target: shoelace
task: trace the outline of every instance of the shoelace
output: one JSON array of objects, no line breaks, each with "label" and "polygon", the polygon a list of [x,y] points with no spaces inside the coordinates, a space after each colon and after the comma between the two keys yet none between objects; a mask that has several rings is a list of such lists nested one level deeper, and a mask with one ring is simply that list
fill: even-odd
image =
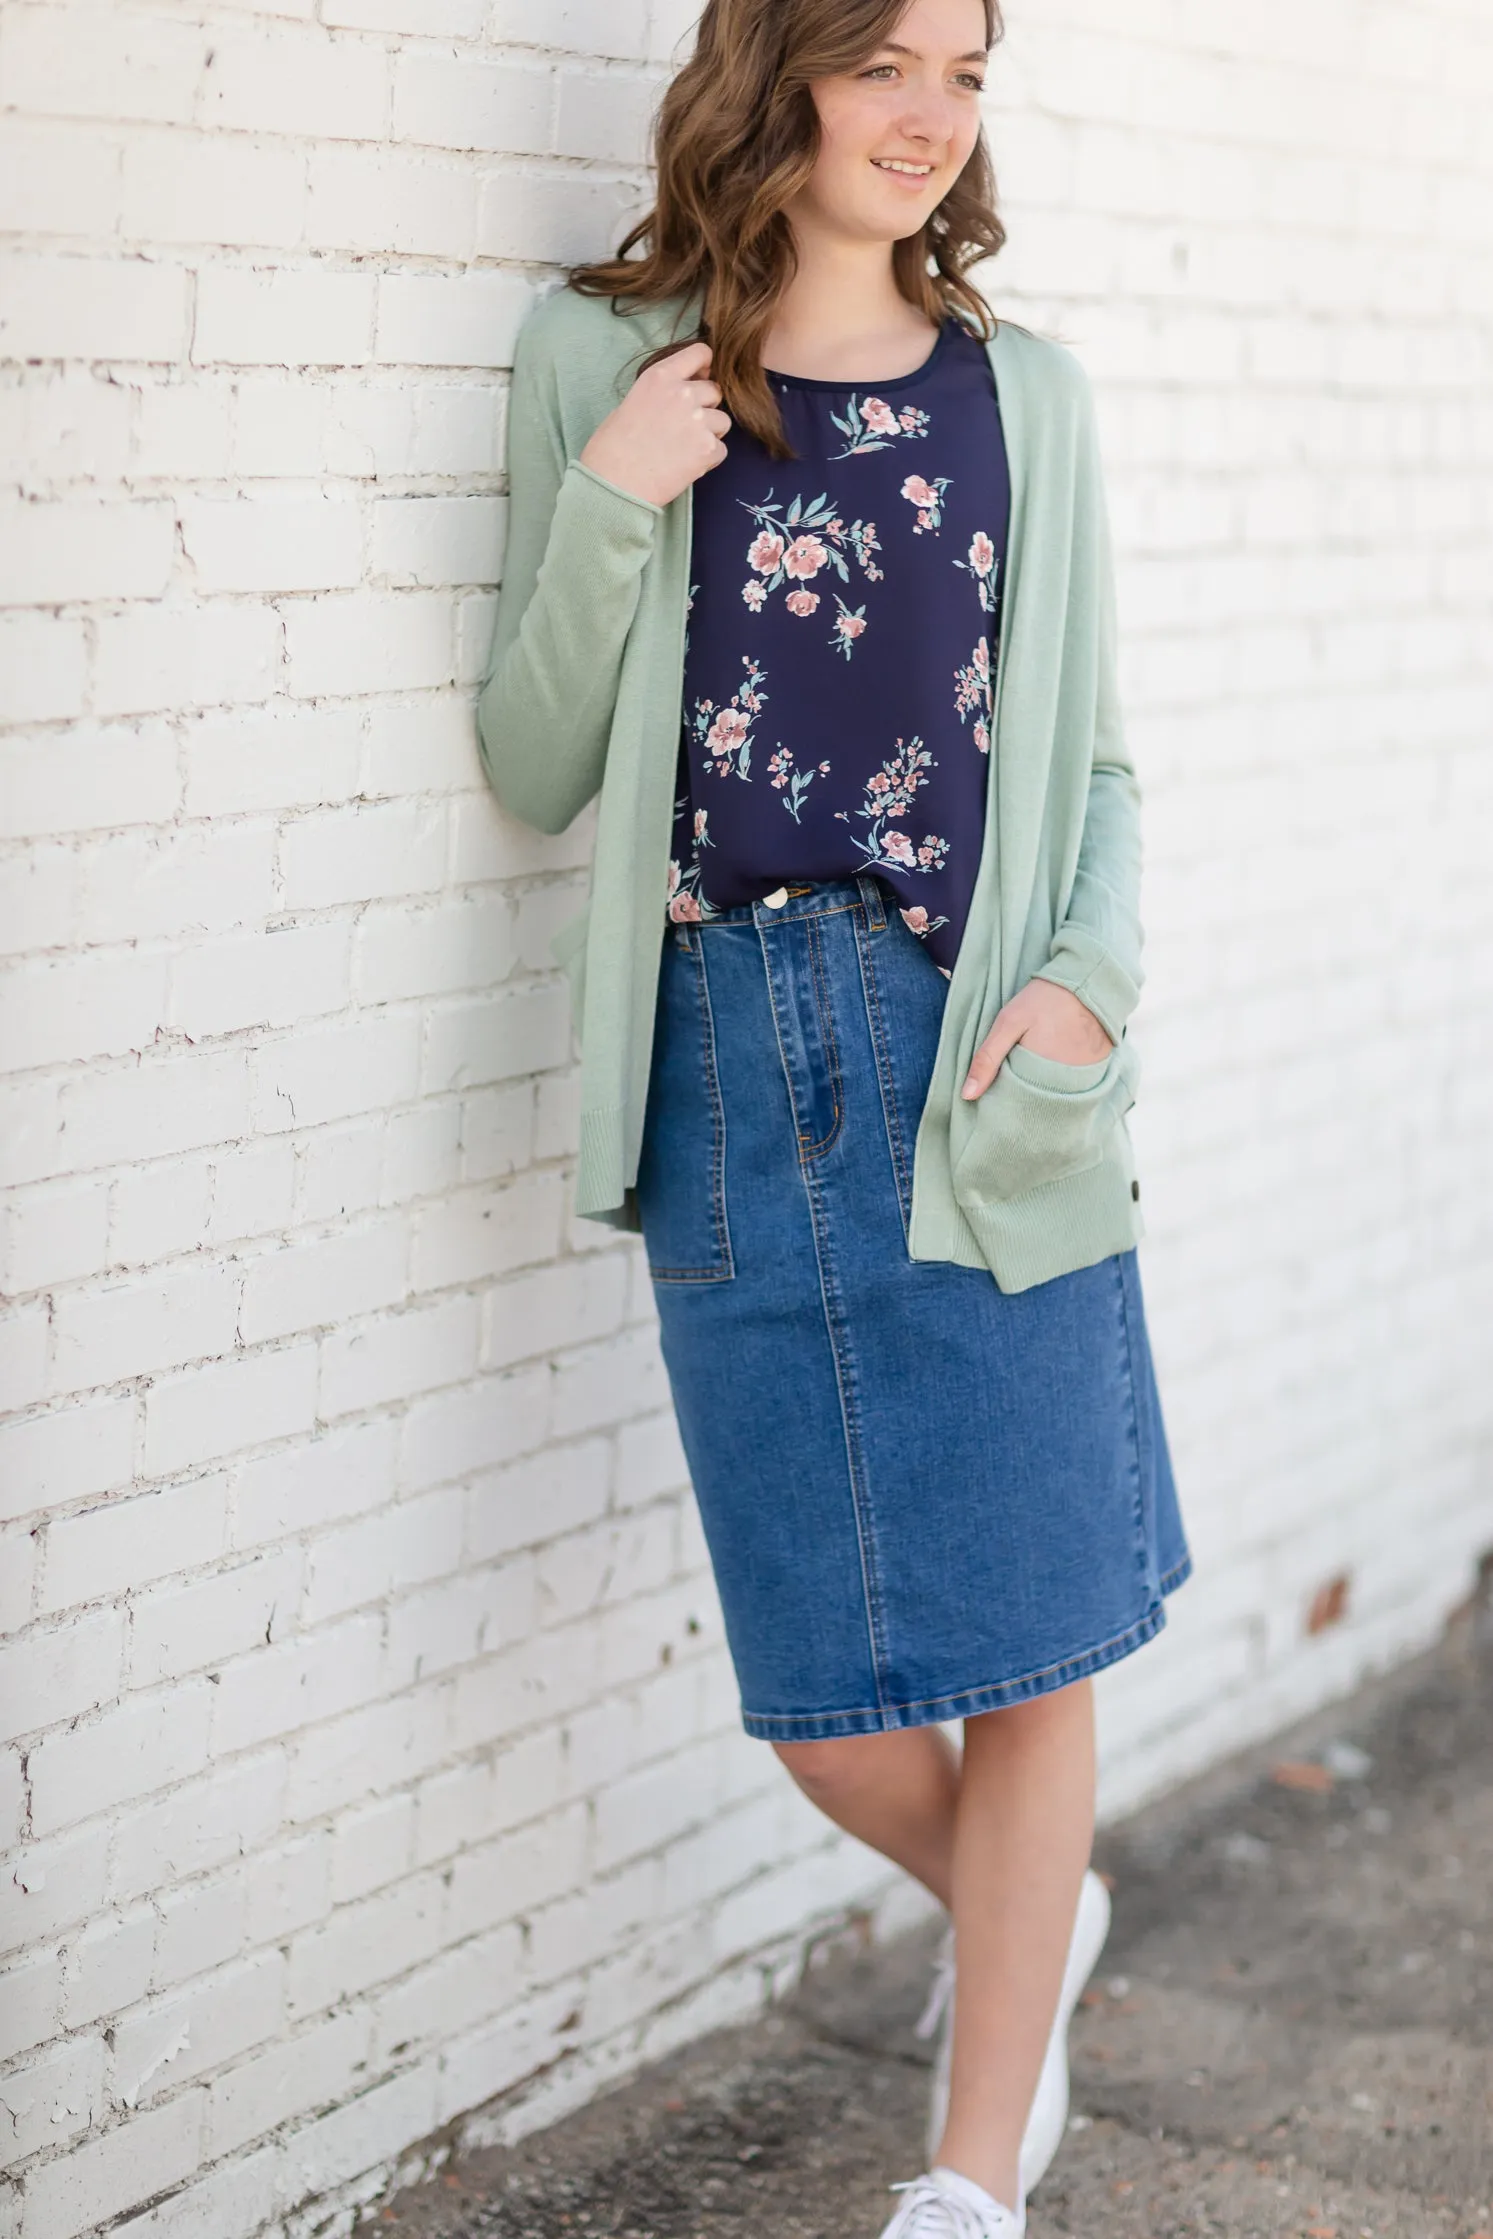
[{"label": "shoelace", "polygon": [[926,2175],[890,2189],[906,2195],[905,2203],[886,2236],[891,2239],[935,2239],[1005,2239],[1005,2234],[1016,2229],[1003,2215],[997,2227],[973,2204],[947,2192]]},{"label": "shoelace", "polygon": [[935,2034],[953,1995],[955,1984],[955,1962],[953,1936],[950,1932],[945,1937],[935,1958],[933,1976],[924,2010],[915,2027],[915,2036],[926,2041]]}]

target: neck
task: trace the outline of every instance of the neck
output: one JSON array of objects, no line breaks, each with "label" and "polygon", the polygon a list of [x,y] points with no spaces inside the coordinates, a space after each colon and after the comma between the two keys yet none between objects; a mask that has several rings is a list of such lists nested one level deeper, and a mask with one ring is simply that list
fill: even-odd
[{"label": "neck", "polygon": [[890,243],[857,240],[794,218],[797,269],[779,301],[763,346],[763,362],[772,370],[811,377],[889,378],[916,368],[928,354],[934,331],[926,317],[899,292],[894,275]]}]

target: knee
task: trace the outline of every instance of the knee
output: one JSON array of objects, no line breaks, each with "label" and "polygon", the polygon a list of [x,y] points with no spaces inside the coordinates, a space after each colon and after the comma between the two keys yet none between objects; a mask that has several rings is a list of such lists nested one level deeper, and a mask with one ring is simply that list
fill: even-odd
[{"label": "knee", "polygon": [[888,1737],[873,1735],[835,1738],[810,1742],[772,1745],[797,1785],[821,1808],[832,1808],[836,1803],[857,1793],[877,1777],[878,1744]]}]

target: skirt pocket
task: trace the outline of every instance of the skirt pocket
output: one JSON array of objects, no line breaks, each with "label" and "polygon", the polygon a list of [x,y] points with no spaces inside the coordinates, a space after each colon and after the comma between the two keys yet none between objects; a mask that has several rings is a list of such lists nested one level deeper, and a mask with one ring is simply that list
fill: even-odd
[{"label": "skirt pocket", "polygon": [[1135,1101],[1140,1059],[1126,1031],[1104,1059],[1082,1065],[1069,1065],[1014,1044],[992,1083],[970,1112],[969,1135],[955,1162],[952,1181],[958,1198],[977,1202],[1004,1201],[1099,1164],[1111,1131]]},{"label": "skirt pocket", "polygon": [[725,1197],[725,1115],[718,1072],[714,1026],[702,941],[693,927],[670,927],[663,946],[647,1109],[637,1183],[637,1203],[650,1272],[655,1283],[695,1283],[727,1280],[734,1275]]}]

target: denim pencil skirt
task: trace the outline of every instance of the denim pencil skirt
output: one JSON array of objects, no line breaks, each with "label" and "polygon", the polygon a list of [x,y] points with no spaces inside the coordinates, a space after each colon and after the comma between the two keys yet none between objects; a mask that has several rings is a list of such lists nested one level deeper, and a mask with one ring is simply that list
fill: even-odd
[{"label": "denim pencil skirt", "polygon": [[1130,1654],[1165,1623],[1164,1599],[1190,1571],[1150,1352],[1136,1250],[1008,1295],[986,1270],[910,1258],[907,1240],[914,1144],[949,986],[878,880],[867,876],[792,889],[778,910],[758,901],[665,930],[638,1200],[671,1389],[719,1592],[748,1732],[778,1742],[877,1732],[973,1715],[1059,1688]]}]

